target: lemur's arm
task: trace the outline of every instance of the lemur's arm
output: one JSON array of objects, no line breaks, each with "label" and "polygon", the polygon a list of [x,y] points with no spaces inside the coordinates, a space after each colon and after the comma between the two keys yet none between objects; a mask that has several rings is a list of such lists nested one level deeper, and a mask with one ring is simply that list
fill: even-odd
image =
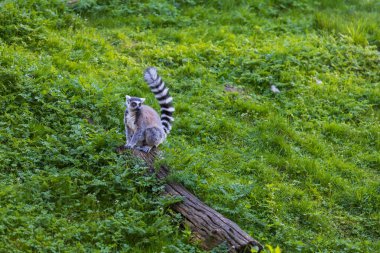
[{"label": "lemur's arm", "polygon": [[127,144],[130,142],[133,135],[133,133],[132,129],[130,129],[127,125],[125,128],[126,141],[126,145]]},{"label": "lemur's arm", "polygon": [[127,145],[130,141],[132,137],[133,133],[132,129],[129,128],[127,122],[128,110],[129,109],[125,110],[124,119],[125,128],[126,144]]},{"label": "lemur's arm", "polygon": [[143,142],[145,137],[144,134],[145,129],[143,130],[140,129],[136,131],[128,142],[126,146],[124,147],[129,148],[134,148],[137,144],[139,142]]}]

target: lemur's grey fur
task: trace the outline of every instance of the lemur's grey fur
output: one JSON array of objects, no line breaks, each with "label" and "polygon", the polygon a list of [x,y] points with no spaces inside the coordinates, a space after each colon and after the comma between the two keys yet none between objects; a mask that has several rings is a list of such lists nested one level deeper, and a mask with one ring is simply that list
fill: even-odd
[{"label": "lemur's grey fur", "polygon": [[172,102],[173,98],[169,94],[169,90],[165,85],[155,68],[151,67],[144,72],[144,78],[151,90],[153,92],[161,107],[161,118],[155,110],[149,106],[143,104],[146,98],[142,98],[126,96],[126,105],[127,107],[125,111],[124,118],[126,138],[126,148],[134,148],[144,152],[149,152],[154,147],[156,147],[164,141],[171,129],[171,125],[174,120],[172,116],[174,109]]}]

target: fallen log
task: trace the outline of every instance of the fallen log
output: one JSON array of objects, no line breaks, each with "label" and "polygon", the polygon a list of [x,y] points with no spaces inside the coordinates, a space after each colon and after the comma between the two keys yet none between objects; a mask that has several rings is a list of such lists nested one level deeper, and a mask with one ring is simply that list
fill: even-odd
[{"label": "fallen log", "polygon": [[[226,242],[230,253],[250,252],[253,248],[258,252],[262,251],[263,247],[260,243],[251,237],[245,232],[235,223],[225,217],[205,204],[183,186],[181,184],[174,182],[166,182],[165,189],[165,193],[174,197],[181,197],[183,201],[172,205],[171,209],[181,214],[184,218],[185,222],[190,228],[195,238],[194,239],[200,242],[201,246],[206,250],[210,250],[222,243]],[[134,155],[141,158],[147,163],[150,173],[154,173],[154,166],[153,168],[154,159],[157,154],[157,150],[153,150],[149,153],[144,153],[136,150],[132,150]],[[162,165],[156,175],[159,179],[163,180],[168,176],[169,172],[168,168]],[[120,153],[124,151],[124,147],[119,147],[118,152]]]}]

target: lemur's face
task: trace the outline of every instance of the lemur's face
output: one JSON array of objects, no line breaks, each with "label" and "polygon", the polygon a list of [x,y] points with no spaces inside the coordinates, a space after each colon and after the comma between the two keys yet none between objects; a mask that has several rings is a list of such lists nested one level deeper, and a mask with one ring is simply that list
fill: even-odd
[{"label": "lemur's face", "polygon": [[129,110],[136,110],[140,109],[140,108],[145,100],[145,98],[131,97],[127,95],[126,98],[126,106],[127,106]]}]

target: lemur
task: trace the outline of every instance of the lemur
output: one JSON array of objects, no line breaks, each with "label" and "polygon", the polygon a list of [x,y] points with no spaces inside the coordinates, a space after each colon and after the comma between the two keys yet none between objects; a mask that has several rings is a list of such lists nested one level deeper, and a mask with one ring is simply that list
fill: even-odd
[{"label": "lemur", "polygon": [[154,94],[160,105],[161,109],[161,118],[154,109],[149,106],[143,104],[146,98],[133,97],[126,95],[126,108],[124,116],[126,139],[126,143],[125,147],[129,149],[136,149],[147,153],[154,147],[156,147],[164,141],[171,129],[171,125],[174,120],[172,116],[175,109],[172,104],[173,99],[169,94],[169,90],[158,74],[156,69],[152,67],[145,70],[144,77],[145,80]]}]

